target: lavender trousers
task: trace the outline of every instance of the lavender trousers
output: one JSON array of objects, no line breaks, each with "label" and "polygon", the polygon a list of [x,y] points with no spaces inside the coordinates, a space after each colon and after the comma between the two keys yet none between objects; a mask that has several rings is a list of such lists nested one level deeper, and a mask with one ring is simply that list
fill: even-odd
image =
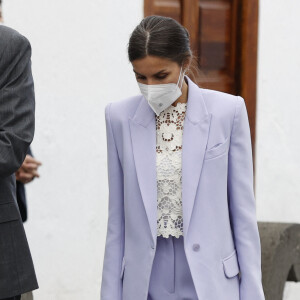
[{"label": "lavender trousers", "polygon": [[171,236],[165,238],[161,236],[157,236],[157,246],[152,268],[148,293],[148,300],[198,300],[194,285],[184,250],[183,235],[178,238]]}]

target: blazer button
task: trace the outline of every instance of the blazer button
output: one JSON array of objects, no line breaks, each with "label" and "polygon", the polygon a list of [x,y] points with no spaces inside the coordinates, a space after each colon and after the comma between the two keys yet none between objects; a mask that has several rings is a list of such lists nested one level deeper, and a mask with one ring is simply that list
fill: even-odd
[{"label": "blazer button", "polygon": [[195,251],[199,251],[200,247],[200,245],[196,243],[197,244],[193,244],[193,250]]}]

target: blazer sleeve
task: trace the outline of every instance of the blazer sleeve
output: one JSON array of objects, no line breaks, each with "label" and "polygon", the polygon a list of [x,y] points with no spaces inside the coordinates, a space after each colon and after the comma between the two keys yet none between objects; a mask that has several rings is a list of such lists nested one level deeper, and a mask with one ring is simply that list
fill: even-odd
[{"label": "blazer sleeve", "polygon": [[228,194],[230,217],[240,269],[240,300],[265,300],[262,284],[261,259],[261,247],[257,221],[256,216],[256,207],[253,184],[253,170],[252,151],[250,129],[247,111],[244,99],[237,95],[237,104],[231,132],[231,139],[229,151],[228,170]]},{"label": "blazer sleeve", "polygon": [[1,73],[0,100],[0,178],[6,177],[17,171],[24,161],[28,148],[32,141],[34,136],[35,124],[35,105],[34,84],[31,71],[31,45],[27,38],[20,34],[14,34],[7,42],[4,49],[1,54],[1,62],[0,69]]},{"label": "blazer sleeve", "polygon": [[106,133],[107,137],[107,158],[108,176],[109,192],[108,215],[108,219],[103,267],[101,289],[101,300],[122,300],[122,284],[121,273],[122,261],[124,253],[124,207],[123,184],[123,170],[120,161],[113,132],[111,110],[112,103],[109,103],[105,108]]}]

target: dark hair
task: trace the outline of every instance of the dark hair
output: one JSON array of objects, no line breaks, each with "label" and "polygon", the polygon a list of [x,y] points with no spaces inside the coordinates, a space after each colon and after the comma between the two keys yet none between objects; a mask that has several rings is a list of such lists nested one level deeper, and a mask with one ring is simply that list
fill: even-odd
[{"label": "dark hair", "polygon": [[[190,47],[190,36],[188,30],[173,18],[155,15],[144,18],[136,27],[131,34],[128,45],[128,57],[130,62],[131,62],[137,59],[141,59],[149,55],[156,56],[169,59],[175,62],[180,66],[185,62],[187,58],[191,57],[193,60],[191,65],[193,69],[196,69],[198,79],[199,78],[197,58],[194,56]],[[193,74],[195,78],[194,71]]]}]

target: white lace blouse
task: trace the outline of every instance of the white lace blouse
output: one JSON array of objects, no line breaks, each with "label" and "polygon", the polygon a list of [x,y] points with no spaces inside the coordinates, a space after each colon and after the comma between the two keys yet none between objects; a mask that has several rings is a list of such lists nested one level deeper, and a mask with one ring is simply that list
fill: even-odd
[{"label": "white lace blouse", "polygon": [[156,159],[157,181],[157,206],[158,210],[157,227],[157,236],[161,235],[166,238],[170,235],[178,237],[183,234],[183,221],[182,212],[181,189],[181,165],[182,143],[182,137],[184,121],[187,104],[179,102],[175,105],[177,106],[171,105],[159,114],[156,118]]}]

